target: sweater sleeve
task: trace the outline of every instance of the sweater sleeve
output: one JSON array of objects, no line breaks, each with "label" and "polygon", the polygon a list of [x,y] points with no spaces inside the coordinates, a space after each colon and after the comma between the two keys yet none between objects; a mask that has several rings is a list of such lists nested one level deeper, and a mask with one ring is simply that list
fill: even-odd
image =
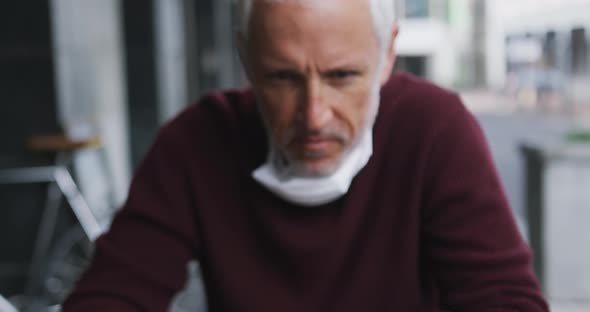
[{"label": "sweater sleeve", "polygon": [[465,108],[457,97],[453,96],[443,115],[449,118],[437,132],[429,154],[423,227],[424,251],[428,260],[428,267],[438,287],[443,308],[452,311],[549,311],[543,298],[537,281],[532,271],[531,253],[519,233],[492,160],[483,134],[475,119]]},{"label": "sweater sleeve", "polygon": [[78,283],[75,289],[63,305],[63,312],[120,311],[167,311],[172,297],[184,284],[186,277],[186,264],[195,256],[197,237],[189,193],[188,180],[182,167],[185,162],[180,158],[185,154],[180,151],[181,145],[176,143],[179,137],[166,128],[161,133],[134,176],[127,201],[115,218],[109,231],[97,240],[94,258],[89,268]]}]

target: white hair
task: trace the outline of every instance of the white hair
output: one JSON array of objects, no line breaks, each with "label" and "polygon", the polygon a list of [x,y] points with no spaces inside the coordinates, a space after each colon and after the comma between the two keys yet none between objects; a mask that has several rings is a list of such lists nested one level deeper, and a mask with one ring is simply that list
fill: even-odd
[{"label": "white hair", "polygon": [[[395,0],[368,0],[370,5],[370,9],[373,20],[373,24],[376,36],[381,48],[385,50],[388,48],[395,22]],[[238,33],[246,39],[247,39],[248,27],[252,11],[254,1],[281,2],[285,2],[289,0],[236,0],[238,5],[237,16]],[[322,1],[320,0],[310,0],[313,1]],[[296,1],[303,1],[301,0],[293,0]]]}]

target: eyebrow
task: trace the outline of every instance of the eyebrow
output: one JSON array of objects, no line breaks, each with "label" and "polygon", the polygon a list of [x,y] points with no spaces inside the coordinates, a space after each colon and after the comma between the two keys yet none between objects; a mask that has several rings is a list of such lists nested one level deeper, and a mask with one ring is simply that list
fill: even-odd
[{"label": "eyebrow", "polygon": [[[362,62],[351,60],[348,60],[340,62],[336,61],[320,68],[321,72],[327,72],[337,70],[350,70],[359,71],[363,72],[368,70],[369,66],[366,62]],[[300,70],[297,63],[282,57],[264,57],[258,62],[265,67],[270,67],[285,70],[291,70],[298,71]]]},{"label": "eyebrow", "polygon": [[338,71],[342,71],[358,73],[364,73],[368,71],[368,66],[365,64],[340,63],[329,67],[324,70],[321,72],[327,74],[332,73]]}]

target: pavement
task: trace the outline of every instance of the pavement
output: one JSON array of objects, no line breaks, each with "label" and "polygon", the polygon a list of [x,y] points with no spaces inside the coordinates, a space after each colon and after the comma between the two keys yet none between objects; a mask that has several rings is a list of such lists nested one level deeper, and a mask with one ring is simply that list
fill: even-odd
[{"label": "pavement", "polygon": [[590,310],[590,303],[584,303],[568,302],[556,301],[552,301],[551,303],[550,310],[554,312],[589,312]]}]

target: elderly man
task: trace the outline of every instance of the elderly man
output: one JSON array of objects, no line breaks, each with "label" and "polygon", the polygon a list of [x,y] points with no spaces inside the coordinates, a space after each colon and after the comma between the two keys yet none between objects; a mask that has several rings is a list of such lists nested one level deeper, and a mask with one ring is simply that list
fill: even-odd
[{"label": "elderly man", "polygon": [[478,125],[456,95],[406,74],[391,74],[395,58],[394,42],[398,33],[393,21],[393,0],[241,0],[242,26],[238,35],[242,60],[253,89],[215,93],[201,100],[164,127],[135,176],[127,203],[116,217],[110,231],[97,241],[95,260],[65,304],[63,311],[166,311],[175,293],[184,285],[186,262],[196,258],[202,267],[204,286],[210,311],[292,312],[311,311],[548,311],[531,268],[531,254],[520,238]]}]

